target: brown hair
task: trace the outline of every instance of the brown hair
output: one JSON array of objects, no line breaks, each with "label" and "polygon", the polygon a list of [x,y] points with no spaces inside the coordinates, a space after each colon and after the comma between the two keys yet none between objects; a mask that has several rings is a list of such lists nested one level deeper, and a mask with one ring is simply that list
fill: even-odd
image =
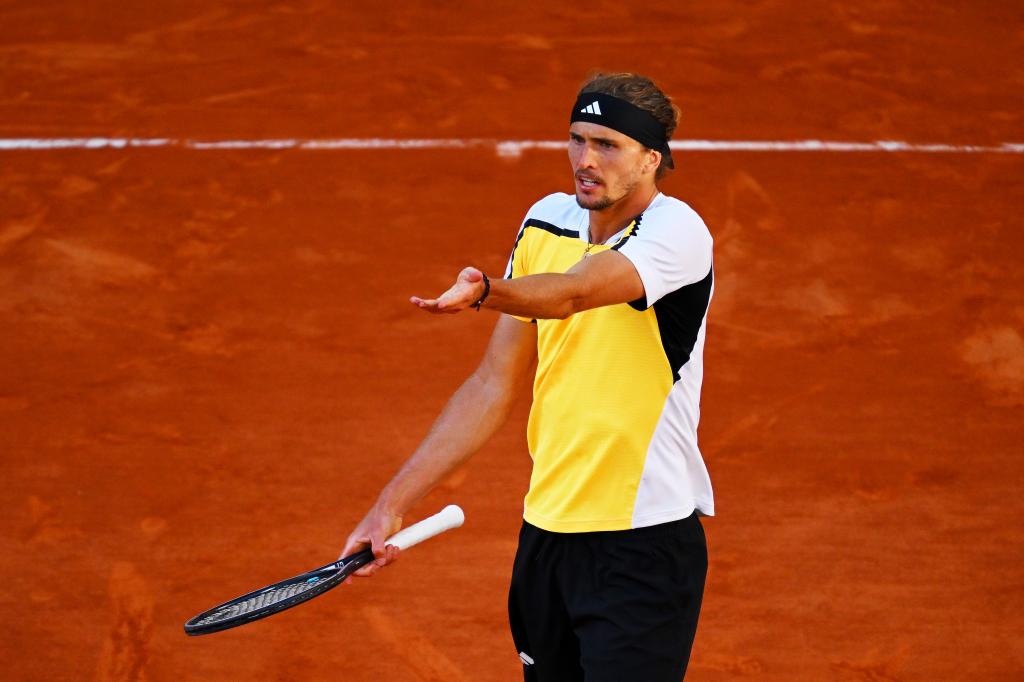
[{"label": "brown hair", "polygon": [[[620,73],[596,73],[581,86],[577,96],[589,93],[602,93],[621,99],[653,115],[655,119],[665,127],[667,141],[671,138],[677,126],[680,110],[649,78],[635,73],[624,72]],[[656,176],[659,180],[668,170],[667,158],[663,155]]]}]

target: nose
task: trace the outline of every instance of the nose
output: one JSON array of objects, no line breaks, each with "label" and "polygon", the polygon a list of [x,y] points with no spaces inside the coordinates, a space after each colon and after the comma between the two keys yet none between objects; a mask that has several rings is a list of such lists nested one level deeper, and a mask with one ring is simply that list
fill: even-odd
[{"label": "nose", "polygon": [[583,144],[579,153],[579,158],[577,159],[575,171],[581,170],[595,167],[595,163],[596,153],[594,152],[589,144]]}]

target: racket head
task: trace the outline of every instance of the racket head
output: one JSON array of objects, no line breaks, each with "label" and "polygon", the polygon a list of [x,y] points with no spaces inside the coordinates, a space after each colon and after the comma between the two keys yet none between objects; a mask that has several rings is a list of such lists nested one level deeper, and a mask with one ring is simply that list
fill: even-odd
[{"label": "racket head", "polygon": [[185,633],[192,636],[214,633],[264,618],[295,606],[322,594],[338,585],[355,571],[373,561],[374,555],[370,549],[365,549],[337,561],[243,595],[214,607],[195,616],[184,624]]}]

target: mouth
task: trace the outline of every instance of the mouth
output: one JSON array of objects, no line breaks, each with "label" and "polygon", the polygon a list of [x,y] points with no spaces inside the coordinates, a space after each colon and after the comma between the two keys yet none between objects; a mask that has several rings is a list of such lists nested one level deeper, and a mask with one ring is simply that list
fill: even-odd
[{"label": "mouth", "polygon": [[598,180],[584,176],[576,175],[576,181],[578,188],[584,191],[591,191],[599,187],[601,183]]}]

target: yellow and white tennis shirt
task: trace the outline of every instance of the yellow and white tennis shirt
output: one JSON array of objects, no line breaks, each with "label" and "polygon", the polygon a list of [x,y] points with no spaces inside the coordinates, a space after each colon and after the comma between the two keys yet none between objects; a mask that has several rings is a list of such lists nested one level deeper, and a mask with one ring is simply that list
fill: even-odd
[{"label": "yellow and white tennis shirt", "polygon": [[[696,509],[703,515],[714,515],[712,487],[696,440],[707,312],[713,289],[712,238],[701,218],[683,202],[659,193],[647,209],[605,244],[592,247],[591,254],[613,248],[631,260],[644,284],[645,296],[636,301],[588,310],[564,319],[538,320],[538,361],[527,437],[534,464],[523,516],[530,524],[554,532],[582,532],[638,528],[685,518]],[[504,277],[566,271],[583,258],[588,241],[589,213],[578,206],[573,195],[558,193],[542,199],[530,209],[521,226]]]}]

